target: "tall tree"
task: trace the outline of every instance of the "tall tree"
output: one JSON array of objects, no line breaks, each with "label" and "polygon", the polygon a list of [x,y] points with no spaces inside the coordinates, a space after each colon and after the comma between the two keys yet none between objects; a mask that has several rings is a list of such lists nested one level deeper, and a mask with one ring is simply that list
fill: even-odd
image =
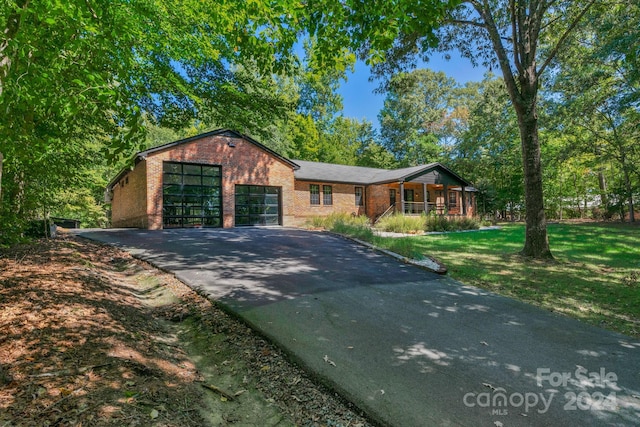
[{"label": "tall tree", "polygon": [[[512,103],[517,115],[521,139],[525,187],[526,221],[525,243],[521,253],[526,256],[538,258],[551,257],[547,234],[544,208],[537,109],[538,92],[540,80],[552,59],[565,45],[566,40],[596,0],[581,2],[570,1],[522,0],[416,1],[402,0],[386,2],[375,2],[318,0],[308,3],[312,10],[309,17],[309,27],[327,49],[349,46],[374,65],[374,73],[385,74],[400,67],[415,65],[417,59],[427,55],[437,48],[444,50],[456,49],[476,63],[497,64],[502,73]],[[548,40],[555,40],[555,44],[541,57],[538,47]]]},{"label": "tall tree", "polygon": [[412,166],[441,160],[454,131],[455,116],[458,112],[456,103],[458,86],[454,79],[448,77],[443,73],[425,69],[420,69],[410,72],[404,72],[394,75],[386,86],[386,95],[383,108],[378,115],[381,126],[381,135],[383,143],[395,156],[397,161],[403,166]]},{"label": "tall tree", "polygon": [[[634,196],[640,186],[637,164],[640,160],[640,150],[637,143],[640,133],[638,125],[640,100],[640,75],[637,70],[640,63],[637,43],[631,41],[640,38],[640,30],[637,25],[640,18],[640,6],[635,2],[623,2],[608,5],[606,9],[599,6],[586,16],[585,23],[573,36],[574,40],[570,48],[562,51],[557,57],[556,68],[549,90],[555,107],[554,114],[562,120],[559,126],[562,132],[572,132],[579,135],[575,139],[583,143],[574,145],[578,157],[588,154],[598,162],[592,166],[598,175],[601,197],[606,209],[609,201],[606,184],[608,180],[621,190],[614,198],[620,206],[625,199],[630,222],[635,221]],[[606,179],[604,171],[610,163],[615,165],[616,175]]]},{"label": "tall tree", "polygon": [[[3,179],[13,181],[15,191],[1,191],[4,202],[1,214],[26,208],[25,197],[30,194],[27,187],[38,184],[30,180],[30,170],[64,171],[62,154],[73,156],[72,147],[81,148],[81,142],[93,139],[109,141],[104,150],[111,158],[127,151],[144,137],[143,119],[178,127],[198,116],[205,109],[228,101],[247,102],[251,97],[225,90],[224,82],[238,82],[238,74],[228,74],[231,65],[246,61],[267,74],[291,64],[289,57],[297,37],[297,30],[284,21],[296,2],[284,1],[274,5],[263,2],[228,2],[214,5],[198,0],[171,1],[165,0],[114,1],[110,0],[4,0],[0,9],[0,122],[0,151],[4,158]],[[70,185],[62,180],[57,185]]]},{"label": "tall tree", "polygon": [[466,104],[469,110],[468,125],[460,137],[453,153],[452,160],[454,167],[474,182],[479,190],[478,199],[479,209],[485,214],[500,214],[506,217],[507,212],[512,220],[521,209],[524,197],[521,154],[517,121],[502,79],[496,78],[489,72],[482,82],[467,86]]}]

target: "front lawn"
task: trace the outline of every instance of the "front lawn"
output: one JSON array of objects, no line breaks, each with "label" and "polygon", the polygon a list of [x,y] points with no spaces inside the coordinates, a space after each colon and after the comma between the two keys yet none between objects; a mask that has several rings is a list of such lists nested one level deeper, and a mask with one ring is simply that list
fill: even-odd
[{"label": "front lawn", "polygon": [[524,225],[504,225],[501,229],[474,232],[419,236],[399,239],[374,237],[374,243],[378,246],[392,250],[408,251],[405,255],[410,256],[419,253],[432,256],[440,260],[448,267],[450,276],[462,282],[512,297],[610,329],[632,336],[640,337],[640,227],[623,224],[550,224],[548,228],[550,244],[555,261],[533,261],[516,255],[524,243]]}]

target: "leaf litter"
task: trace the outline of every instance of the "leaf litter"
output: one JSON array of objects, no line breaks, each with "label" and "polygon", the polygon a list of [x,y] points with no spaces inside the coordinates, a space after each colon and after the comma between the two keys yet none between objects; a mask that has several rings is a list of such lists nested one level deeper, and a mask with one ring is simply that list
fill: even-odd
[{"label": "leaf litter", "polygon": [[0,251],[0,426],[211,426],[215,425],[308,426],[373,426],[358,409],[316,381],[303,370],[288,360],[284,353],[234,317],[230,316],[209,300],[169,275],[115,248],[64,234],[57,239],[45,240]]}]

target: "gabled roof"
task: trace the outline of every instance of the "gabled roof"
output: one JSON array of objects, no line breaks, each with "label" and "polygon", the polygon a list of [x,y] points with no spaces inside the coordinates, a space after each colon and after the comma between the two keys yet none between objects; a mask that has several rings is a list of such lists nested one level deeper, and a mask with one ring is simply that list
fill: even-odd
[{"label": "gabled roof", "polygon": [[[201,139],[214,136],[223,136],[244,139],[289,165],[296,171],[299,167],[297,164],[274,151],[250,137],[229,129],[219,129],[204,133],[191,137],[168,143],[139,152],[133,157],[134,165],[145,159],[151,154],[176,147],[176,146],[192,142]],[[109,182],[107,189],[111,190],[115,184],[121,180],[132,168],[130,167],[124,167],[114,179]]]},{"label": "gabled roof", "polygon": [[375,181],[375,177],[388,171],[383,169],[342,165],[308,161],[294,160],[294,162],[300,166],[294,173],[295,178],[299,180],[360,184],[364,185],[369,184]]},{"label": "gabled roof", "polygon": [[248,141],[282,161],[297,169],[298,165],[252,138],[248,136],[229,129],[219,129],[208,132],[173,142],[162,145],[140,152],[136,156],[136,158],[145,159],[150,154],[172,148],[179,145],[192,142],[199,139],[215,136],[224,136],[234,138],[244,139]]},{"label": "gabled roof", "polygon": [[342,165],[298,160],[293,161],[301,167],[294,172],[295,179],[306,181],[314,181],[336,183],[345,183],[366,185],[396,182],[415,182],[438,183],[443,181],[442,174],[452,179],[446,180],[459,185],[471,186],[470,183],[439,162],[405,168],[390,170],[375,168]]},{"label": "gabled roof", "polygon": [[[333,183],[344,183],[361,185],[380,184],[396,182],[414,182],[471,186],[471,184],[439,162],[411,167],[391,170],[376,168],[343,165],[297,160],[290,160],[274,151],[250,137],[228,129],[219,129],[165,144],[137,153],[134,158],[135,165],[152,154],[201,139],[214,136],[223,136],[244,139],[293,168],[295,179],[306,181],[315,181]],[[112,190],[114,185],[122,179],[132,168],[126,167],[108,184],[107,189]]]}]

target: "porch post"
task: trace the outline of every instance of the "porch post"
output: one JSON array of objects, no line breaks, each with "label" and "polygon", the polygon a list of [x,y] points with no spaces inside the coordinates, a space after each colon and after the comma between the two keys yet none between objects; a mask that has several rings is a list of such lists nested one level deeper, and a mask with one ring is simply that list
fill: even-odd
[{"label": "porch post", "polygon": [[423,188],[423,194],[424,206],[424,210],[425,214],[428,214],[428,201],[427,184],[425,183],[422,184]]},{"label": "porch post", "polygon": [[405,213],[405,207],[404,188],[404,181],[401,181],[400,183],[400,187],[399,192],[400,190],[401,209],[402,215],[406,214]]},{"label": "porch post", "polygon": [[445,210],[447,215],[449,215],[449,202],[448,189],[448,185],[446,184],[443,185],[444,204]]},{"label": "porch post", "polygon": [[465,217],[467,214],[466,200],[466,196],[464,184],[462,184],[461,187],[461,194],[462,212]]}]

